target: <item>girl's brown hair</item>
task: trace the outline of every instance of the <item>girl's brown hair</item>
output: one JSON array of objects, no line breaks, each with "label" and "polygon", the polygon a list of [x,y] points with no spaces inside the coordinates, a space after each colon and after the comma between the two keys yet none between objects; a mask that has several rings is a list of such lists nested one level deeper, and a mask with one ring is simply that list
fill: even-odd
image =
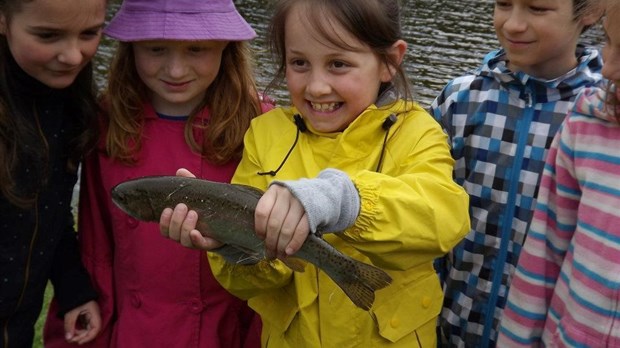
[{"label": "girl's brown hair", "polygon": [[268,86],[269,90],[280,84],[284,79],[286,67],[285,30],[286,21],[293,7],[301,3],[309,10],[304,12],[309,21],[321,36],[337,47],[347,50],[352,48],[339,37],[334,37],[332,25],[335,21],[359,40],[371,48],[387,66],[393,67],[396,73],[392,82],[406,99],[411,99],[411,90],[403,67],[397,62],[393,61],[387,53],[393,44],[402,38],[400,14],[400,6],[398,0],[279,0],[275,6],[269,30],[270,34],[269,38],[271,51],[278,65],[275,77]]},{"label": "girl's brown hair", "polygon": [[[40,168],[41,172],[36,174],[38,182],[34,183],[34,191],[46,183],[45,163],[48,150],[42,142],[37,143],[34,139],[40,139],[40,133],[31,122],[26,121],[26,115],[36,111],[33,105],[23,105],[14,102],[19,96],[14,95],[15,91],[10,86],[9,73],[8,69],[14,69],[15,63],[11,54],[6,36],[0,34],[0,192],[8,201],[17,206],[25,209],[31,207],[34,202],[36,192],[25,192],[17,187],[15,173],[20,164],[26,161],[33,161],[36,168]],[[98,135],[96,117],[99,112],[96,96],[96,86],[94,82],[92,63],[88,63],[82,70],[68,89],[70,97],[73,102],[69,111],[74,115],[72,119],[76,130],[71,141],[72,146],[67,167],[68,171],[76,171],[79,163],[84,154],[93,149]],[[33,0],[0,0],[0,13],[3,17],[6,30],[9,28],[13,15],[21,11],[22,5]]]},{"label": "girl's brown hair", "polygon": [[[241,157],[243,146],[243,138],[252,118],[261,114],[261,106],[252,71],[251,53],[247,42],[233,41],[228,43],[222,54],[220,70],[217,76],[208,89],[204,99],[190,115],[185,126],[185,138],[187,143],[195,152],[200,154],[211,163],[222,164]],[[141,149],[144,118],[143,104],[148,100],[148,89],[138,75],[135,65],[132,43],[119,42],[115,56],[110,67],[108,84],[103,100],[107,118],[105,145],[107,155],[126,164],[136,164],[137,160],[136,155]],[[205,106],[209,108],[209,121],[203,125],[196,117]],[[195,130],[203,133],[202,142],[198,143],[194,135]]]}]

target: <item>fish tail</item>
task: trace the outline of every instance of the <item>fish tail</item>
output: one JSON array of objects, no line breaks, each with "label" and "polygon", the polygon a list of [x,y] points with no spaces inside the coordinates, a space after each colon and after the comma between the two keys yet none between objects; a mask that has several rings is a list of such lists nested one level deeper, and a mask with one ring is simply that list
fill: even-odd
[{"label": "fish tail", "polygon": [[338,275],[330,276],[352,301],[357,306],[365,310],[369,310],[374,302],[375,298],[375,291],[386,287],[392,282],[392,278],[384,271],[374,266],[363,263],[351,258],[349,267],[346,267],[342,273]]},{"label": "fish tail", "polygon": [[361,280],[368,286],[374,290],[378,290],[386,287],[392,283],[392,279],[385,271],[374,266],[370,265],[360,262],[356,262],[355,265],[357,270],[356,275]]}]

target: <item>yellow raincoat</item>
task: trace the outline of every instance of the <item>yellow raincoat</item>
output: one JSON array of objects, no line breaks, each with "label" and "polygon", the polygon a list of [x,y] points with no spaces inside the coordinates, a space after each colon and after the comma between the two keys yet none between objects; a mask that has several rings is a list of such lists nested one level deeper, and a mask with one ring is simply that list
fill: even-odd
[{"label": "yellow raincoat", "polygon": [[[453,164],[446,137],[438,123],[416,103],[400,101],[381,109],[372,105],[340,133],[321,134],[311,128],[299,134],[299,141],[276,176],[260,176],[256,173],[277,169],[294,143],[297,131],[293,118],[295,108],[277,108],[253,120],[245,139],[245,152],[232,182],[266,189],[272,180],[287,180],[316,177],[323,168],[335,168],[347,172],[360,193],[361,201],[360,214],[354,225],[342,233],[323,235],[327,242],[349,256],[384,269],[394,279],[391,285],[376,292],[376,300],[370,311],[359,309],[325,273],[308,263],[303,273],[293,272],[280,261],[263,261],[250,266],[229,263],[215,253],[208,253],[214,274],[225,288],[238,296],[249,300],[250,306],[260,314],[263,322],[262,343],[263,347],[420,347],[434,347],[436,343],[435,324],[442,305],[443,296],[438,278],[433,268],[433,260],[449,251],[469,231],[468,196],[452,179]],[[389,130],[381,171],[376,171],[386,132],[381,125],[390,114],[398,114],[397,121]]]}]

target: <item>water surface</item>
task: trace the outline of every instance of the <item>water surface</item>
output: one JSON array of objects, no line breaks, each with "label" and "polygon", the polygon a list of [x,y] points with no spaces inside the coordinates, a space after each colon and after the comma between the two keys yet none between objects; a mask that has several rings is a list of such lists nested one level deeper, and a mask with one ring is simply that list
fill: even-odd
[{"label": "water surface", "polygon": [[[486,0],[402,0],[402,27],[405,39],[409,44],[404,66],[413,87],[416,99],[426,108],[448,81],[478,66],[486,53],[499,46],[492,25],[492,17],[494,1]],[[265,88],[271,79],[274,69],[271,58],[266,49],[265,35],[270,15],[270,0],[236,0],[237,8],[256,31],[258,36],[252,43],[256,56],[256,76],[260,89]],[[104,38],[96,61],[97,65],[98,82],[103,86],[108,62],[115,48],[110,40]],[[598,45],[602,36],[601,29],[597,27],[583,35],[583,43],[590,45]],[[271,93],[281,105],[289,102],[284,86]],[[113,0],[110,7],[109,15],[113,14],[118,8],[121,1]]]}]

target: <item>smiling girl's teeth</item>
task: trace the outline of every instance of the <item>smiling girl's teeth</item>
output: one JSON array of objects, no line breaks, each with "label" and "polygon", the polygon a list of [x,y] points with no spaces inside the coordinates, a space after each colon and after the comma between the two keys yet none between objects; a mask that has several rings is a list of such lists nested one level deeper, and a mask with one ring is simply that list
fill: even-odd
[{"label": "smiling girl's teeth", "polygon": [[323,111],[323,112],[328,111],[332,111],[340,104],[338,103],[327,103],[323,104],[319,103],[311,103],[313,109],[317,111]]}]

